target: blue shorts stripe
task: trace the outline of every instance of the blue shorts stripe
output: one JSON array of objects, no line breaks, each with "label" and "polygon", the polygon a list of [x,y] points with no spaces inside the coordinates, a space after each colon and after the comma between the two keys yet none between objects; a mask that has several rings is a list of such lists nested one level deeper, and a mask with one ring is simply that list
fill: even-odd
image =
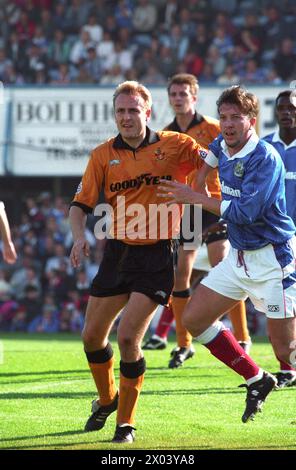
[{"label": "blue shorts stripe", "polygon": [[288,288],[294,284],[295,282],[296,284],[296,271],[295,271],[289,275],[285,278],[284,278],[282,282],[284,290]]},{"label": "blue shorts stripe", "polygon": [[295,258],[294,259],[294,254],[291,246],[288,239],[288,241],[278,245],[273,245],[274,252],[277,260],[282,268],[292,263]]}]

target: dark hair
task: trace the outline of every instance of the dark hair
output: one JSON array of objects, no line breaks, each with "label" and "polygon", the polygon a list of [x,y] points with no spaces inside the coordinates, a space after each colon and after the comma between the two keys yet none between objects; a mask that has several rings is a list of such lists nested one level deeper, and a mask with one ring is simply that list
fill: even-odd
[{"label": "dark hair", "polygon": [[218,112],[222,104],[226,103],[231,104],[237,105],[242,113],[246,115],[250,118],[257,117],[259,110],[259,105],[258,98],[253,94],[247,91],[239,85],[234,86],[230,87],[223,91],[216,103],[217,104]]},{"label": "dark hair", "polygon": [[292,94],[292,90],[286,90],[281,92],[280,92],[276,98],[275,101],[275,106],[277,106],[278,102],[281,97],[286,97],[290,98],[291,94]]}]

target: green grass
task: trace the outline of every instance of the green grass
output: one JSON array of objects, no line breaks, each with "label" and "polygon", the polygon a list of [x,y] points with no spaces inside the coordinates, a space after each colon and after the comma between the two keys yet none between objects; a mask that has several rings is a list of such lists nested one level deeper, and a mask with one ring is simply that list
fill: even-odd
[{"label": "green grass", "polygon": [[[168,358],[171,344],[167,350],[145,353],[148,368],[137,412],[137,440],[129,449],[296,449],[295,434],[296,430],[295,387],[272,393],[265,404],[263,412],[257,416],[255,421],[247,424],[241,423],[241,416],[244,409],[245,389],[238,387],[242,379],[211,356],[206,349],[198,344],[196,356],[185,363],[183,368],[176,370],[167,369]],[[40,335],[2,334],[2,343],[4,347],[4,362],[0,366],[0,449],[112,449],[119,447],[110,443],[115,428],[115,415],[111,416],[102,431],[87,434],[82,431],[90,410],[90,402],[95,397],[94,387],[86,363],[80,339],[72,335]],[[268,343],[259,342],[253,345],[252,354],[262,367],[275,372],[278,366]],[[119,351],[113,341],[116,359]],[[118,376],[118,361],[115,375]]]}]

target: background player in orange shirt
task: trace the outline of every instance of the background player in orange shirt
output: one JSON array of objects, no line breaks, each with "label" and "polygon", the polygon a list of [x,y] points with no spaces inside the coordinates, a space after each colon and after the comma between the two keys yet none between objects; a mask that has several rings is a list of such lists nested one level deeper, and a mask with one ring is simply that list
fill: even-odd
[{"label": "background player in orange shirt", "polygon": [[[117,410],[117,425],[112,443],[133,443],[136,404],[142,387],[146,365],[141,348],[141,343],[157,305],[167,303],[173,286],[173,254],[171,238],[178,234],[181,214],[179,206],[175,205],[177,214],[166,236],[147,237],[150,228],[146,215],[151,207],[159,207],[162,200],[157,195],[157,188],[162,178],[186,182],[188,174],[201,165],[200,146],[189,136],[173,132],[154,132],[146,126],[151,114],[151,94],[144,86],[132,81],[118,85],[114,95],[114,112],[119,134],[91,151],[90,159],[70,209],[70,219],[74,242],[70,256],[73,267],[78,267],[83,255],[88,255],[89,247],[84,233],[87,214],[92,212],[98,201],[100,190],[104,188],[105,199],[114,211],[114,238],[107,240],[103,259],[98,273],[92,282],[82,337],[87,358],[99,396],[92,404],[92,413],[85,426],[86,432],[102,429],[108,416]],[[107,337],[121,309],[121,317],[117,332],[118,343],[121,357],[119,391],[115,383],[113,351]],[[140,206],[144,210],[144,229],[138,236],[135,230],[128,234],[132,219],[128,216],[134,208]],[[125,198],[126,208],[124,225],[118,205]]]},{"label": "background player in orange shirt", "polygon": [[[194,75],[183,73],[175,75],[169,80],[168,87],[169,102],[175,114],[175,119],[164,129],[188,134],[205,148],[220,134],[220,128],[218,120],[197,113],[196,108],[198,89],[198,81]],[[172,315],[169,309],[164,311],[162,315],[166,324],[164,331],[168,332],[168,326],[175,318],[176,326],[177,347],[172,351],[169,363],[169,368],[176,368],[182,366],[185,361],[194,355],[194,348],[192,344],[192,335],[183,327],[181,319],[183,311],[190,298],[190,281],[194,262],[196,255],[196,249],[184,249],[184,239],[181,232],[180,244],[175,272],[175,282],[171,299]],[[225,229],[217,230],[210,234],[210,227],[218,226],[219,217],[203,209],[202,218],[204,237],[207,248],[209,261],[212,267],[216,265],[226,256],[228,248],[227,233]],[[244,302],[240,302],[229,313],[236,338],[244,348],[248,349],[250,342],[246,318],[246,311]],[[207,186],[211,196],[220,199],[221,195],[219,178],[217,170],[210,174],[207,180]],[[166,341],[157,332],[144,344],[143,349],[161,349]],[[195,171],[189,176],[189,181],[194,181]]]}]

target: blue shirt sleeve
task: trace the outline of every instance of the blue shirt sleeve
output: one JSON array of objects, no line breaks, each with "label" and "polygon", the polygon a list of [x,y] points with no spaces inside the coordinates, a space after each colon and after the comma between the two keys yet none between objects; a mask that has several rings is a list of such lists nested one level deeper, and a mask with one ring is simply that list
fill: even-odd
[{"label": "blue shirt sleeve", "polygon": [[228,206],[223,213],[223,219],[236,224],[248,225],[253,223],[263,216],[265,211],[275,202],[280,191],[284,191],[283,187],[284,169],[281,160],[271,154],[261,158],[255,155],[249,160],[249,164],[245,170],[245,174],[242,181],[241,194],[239,198],[233,198]]}]

